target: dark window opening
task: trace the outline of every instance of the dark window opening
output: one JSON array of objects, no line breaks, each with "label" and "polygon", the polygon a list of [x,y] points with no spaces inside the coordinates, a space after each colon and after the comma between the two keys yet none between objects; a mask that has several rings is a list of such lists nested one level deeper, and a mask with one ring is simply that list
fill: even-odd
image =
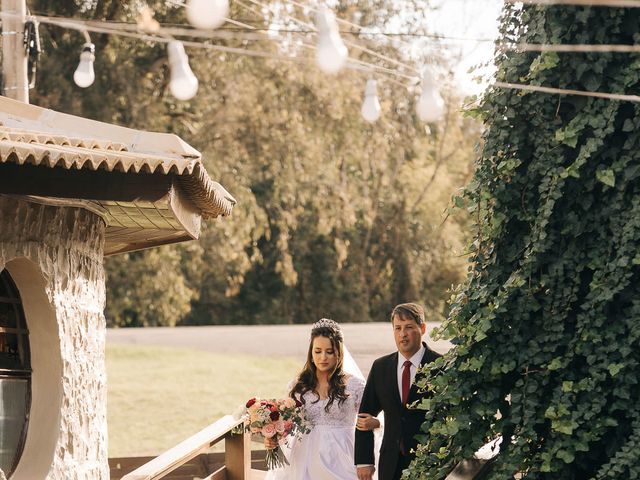
[{"label": "dark window opening", "polygon": [[31,397],[31,371],[28,332],[23,308],[19,293],[7,270],[3,270],[0,274],[0,468],[8,478],[16,468],[24,446],[28,422]]}]

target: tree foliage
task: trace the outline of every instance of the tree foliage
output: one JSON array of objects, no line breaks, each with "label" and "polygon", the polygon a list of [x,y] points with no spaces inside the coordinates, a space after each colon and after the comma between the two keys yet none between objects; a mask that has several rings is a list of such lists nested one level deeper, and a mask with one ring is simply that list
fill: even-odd
[{"label": "tree foliage", "polygon": [[[443,314],[448,288],[463,277],[465,260],[461,258],[466,214],[446,212],[451,192],[465,184],[471,173],[471,157],[480,132],[476,121],[461,118],[456,107],[450,108],[446,119],[429,133],[414,114],[415,90],[409,91],[396,83],[378,79],[384,117],[374,125],[366,124],[359,114],[366,76],[350,69],[337,76],[322,75],[312,64],[236,55],[190,48],[190,63],[201,84],[197,97],[189,102],[178,102],[168,93],[166,53],[161,45],[123,38],[96,35],[96,84],[83,92],[70,81],[82,40],[80,34],[48,26],[43,42],[46,49],[35,99],[40,105],[137,128],[174,132],[199,149],[210,174],[239,200],[231,218],[207,222],[199,242],[169,248],[181,256],[180,268],[174,271],[175,283],[169,282],[167,299],[183,304],[178,311],[163,310],[152,324],[266,323],[305,322],[325,315],[343,321],[385,320],[392,304],[415,299],[426,303],[435,319]],[[129,325],[129,308],[135,308],[135,318],[148,318],[145,301],[136,306],[127,293],[154,282],[164,256],[146,252],[108,261],[108,321],[113,325]],[[40,0],[35,11],[126,22],[135,20],[137,2],[105,1],[86,7],[86,2],[55,2]],[[385,22],[412,21],[413,15],[396,16],[399,11],[420,13],[421,2],[380,0],[364,7],[348,0],[337,4],[339,16],[350,19],[357,13],[362,24],[384,27]],[[257,48],[275,54],[296,52],[310,57],[293,36],[288,43],[247,44],[238,39],[222,43],[239,48]],[[184,10],[163,1],[150,2],[159,21],[184,24]],[[266,19],[240,9],[231,15],[262,27],[286,22],[276,14]],[[375,45],[376,50],[411,63],[402,46],[383,42]],[[351,49],[352,57],[373,61],[368,54]],[[455,90],[446,93],[452,106],[459,102]],[[292,13],[302,18],[309,15],[296,7]],[[148,269],[129,268],[146,261]]]},{"label": "tree foliage", "polygon": [[[443,479],[460,459],[469,458],[484,442],[502,436],[501,450],[487,478],[504,480],[519,472],[526,479],[631,479],[640,477],[640,388],[637,375],[640,357],[640,164],[637,104],[592,98],[490,89],[476,113],[485,119],[484,147],[476,172],[465,194],[466,208],[476,220],[471,263],[466,284],[455,296],[451,314],[441,333],[459,343],[441,362],[442,374],[421,380],[421,385],[434,391],[424,427],[425,435],[408,479]],[[501,30],[504,41],[529,43],[588,44],[637,44],[640,12],[631,9],[549,6],[505,7]],[[640,84],[637,55],[536,53],[510,51],[497,54],[499,81],[521,82],[579,90],[632,93]]]}]

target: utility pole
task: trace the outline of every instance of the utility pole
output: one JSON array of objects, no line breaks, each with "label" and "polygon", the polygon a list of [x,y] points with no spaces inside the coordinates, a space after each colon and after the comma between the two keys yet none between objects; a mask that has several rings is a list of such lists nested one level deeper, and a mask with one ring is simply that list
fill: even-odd
[{"label": "utility pole", "polygon": [[24,28],[26,17],[26,0],[1,0],[1,9],[0,16],[2,20],[2,57],[3,95],[10,98],[29,104],[29,96],[27,67],[28,63],[24,40],[25,35]]}]

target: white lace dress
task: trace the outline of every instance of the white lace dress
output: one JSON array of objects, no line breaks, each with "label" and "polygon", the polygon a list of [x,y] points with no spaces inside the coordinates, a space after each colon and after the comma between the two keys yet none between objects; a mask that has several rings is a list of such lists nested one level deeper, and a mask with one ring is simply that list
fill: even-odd
[{"label": "white lace dress", "polygon": [[266,480],[355,480],[357,476],[354,461],[354,435],[357,415],[365,383],[362,379],[352,376],[347,380],[346,391],[349,396],[340,406],[335,399],[328,412],[324,410],[328,400],[320,400],[314,403],[317,397],[314,393],[308,392],[304,394],[306,416],[311,426],[311,431],[299,440],[289,439],[289,448],[283,448],[288,458],[290,465],[284,468],[271,471],[267,474]]}]

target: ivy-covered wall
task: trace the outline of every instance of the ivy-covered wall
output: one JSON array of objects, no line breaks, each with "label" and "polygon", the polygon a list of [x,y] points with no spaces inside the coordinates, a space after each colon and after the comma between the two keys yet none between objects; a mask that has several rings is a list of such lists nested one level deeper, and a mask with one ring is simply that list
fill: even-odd
[{"label": "ivy-covered wall", "polygon": [[[503,436],[502,449],[487,478],[505,480],[520,472],[526,479],[631,479],[640,477],[640,152],[640,107],[636,103],[572,96],[490,89],[477,111],[487,126],[484,146],[475,176],[464,196],[464,205],[476,216],[476,238],[470,248],[472,260],[467,282],[455,296],[451,316],[443,328],[445,336],[455,337],[459,345],[443,360],[443,374],[420,381],[436,393],[425,406],[429,408],[423,441],[409,479],[443,479],[460,459],[471,456],[486,440]],[[501,29],[503,41],[564,44],[635,44],[640,42],[640,8],[530,6],[505,6]],[[528,53],[511,51],[498,54],[498,80],[572,89],[633,94],[640,94],[640,56],[626,53]]]}]

